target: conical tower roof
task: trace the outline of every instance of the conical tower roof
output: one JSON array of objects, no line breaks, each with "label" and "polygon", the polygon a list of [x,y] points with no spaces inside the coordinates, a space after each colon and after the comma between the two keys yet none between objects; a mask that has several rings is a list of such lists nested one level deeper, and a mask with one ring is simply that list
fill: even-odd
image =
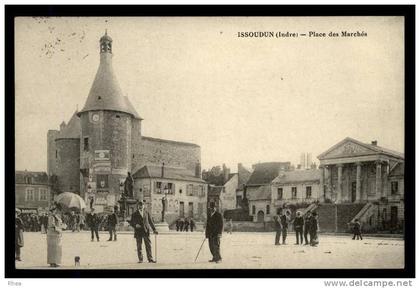
[{"label": "conical tower roof", "polygon": [[87,111],[102,110],[107,110],[123,112],[130,114],[135,118],[141,119],[130,102],[127,97],[123,96],[122,91],[113,70],[112,63],[112,39],[106,34],[100,38],[100,64],[84,107],[78,114],[80,117],[80,114]]}]

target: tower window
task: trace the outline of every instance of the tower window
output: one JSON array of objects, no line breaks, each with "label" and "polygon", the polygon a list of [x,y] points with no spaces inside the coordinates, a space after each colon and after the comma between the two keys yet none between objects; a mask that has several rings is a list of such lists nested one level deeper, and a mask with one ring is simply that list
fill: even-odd
[{"label": "tower window", "polygon": [[116,119],[117,117],[119,120],[120,116],[121,115],[116,115]]},{"label": "tower window", "polygon": [[101,96],[98,96],[98,100],[101,100]]},{"label": "tower window", "polygon": [[83,148],[84,146],[84,151],[89,151],[89,139],[90,138],[86,137],[84,139],[84,145]]},{"label": "tower window", "polygon": [[55,158],[58,158],[58,151],[56,149],[55,154]]}]

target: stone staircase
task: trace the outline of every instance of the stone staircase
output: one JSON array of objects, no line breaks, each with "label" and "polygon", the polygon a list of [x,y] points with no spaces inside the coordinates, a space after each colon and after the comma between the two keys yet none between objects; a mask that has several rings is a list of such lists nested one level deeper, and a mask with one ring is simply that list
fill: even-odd
[{"label": "stone staircase", "polygon": [[319,225],[321,232],[349,232],[349,224],[359,212],[364,208],[365,204],[353,203],[342,203],[337,205],[333,204],[323,204],[319,205],[316,209],[318,216]]}]

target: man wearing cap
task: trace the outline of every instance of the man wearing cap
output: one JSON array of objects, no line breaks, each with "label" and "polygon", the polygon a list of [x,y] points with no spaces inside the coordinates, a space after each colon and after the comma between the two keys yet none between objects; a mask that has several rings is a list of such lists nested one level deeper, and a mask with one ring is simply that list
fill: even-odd
[{"label": "man wearing cap", "polygon": [[109,215],[108,215],[107,219],[108,229],[110,237],[109,237],[108,241],[112,241],[112,237],[114,236],[114,241],[117,241],[116,227],[118,223],[118,217],[114,210],[113,209]]},{"label": "man wearing cap", "polygon": [[96,236],[97,241],[99,242],[99,232],[98,234],[99,225],[101,221],[97,214],[94,213],[95,209],[93,208],[91,208],[90,215],[89,213],[86,217],[86,222],[89,227],[90,227],[91,231],[91,239],[92,243],[94,240],[94,236]]},{"label": "man wearing cap", "polygon": [[21,249],[24,245],[23,233],[24,229],[24,225],[22,219],[19,217],[21,213],[20,209],[16,208],[15,211],[15,260],[18,261],[22,261],[21,258]]},{"label": "man wearing cap", "polygon": [[137,210],[133,213],[131,217],[130,224],[134,229],[134,238],[136,238],[138,259],[139,259],[138,263],[142,263],[143,261],[142,248],[142,244],[143,240],[144,240],[148,262],[151,263],[156,263],[152,256],[152,252],[150,236],[150,228],[152,229],[154,234],[159,234],[156,230],[152,219],[150,215],[144,207],[144,203],[140,201],[137,204]]},{"label": "man wearing cap", "polygon": [[220,254],[220,242],[222,234],[223,228],[223,220],[222,216],[216,209],[215,205],[212,201],[210,204],[210,212],[207,219],[206,229],[205,233],[207,239],[208,237],[210,251],[213,257],[209,262],[213,262],[217,263],[221,262],[222,258]]},{"label": "man wearing cap", "polygon": [[310,239],[310,245],[313,246],[317,246],[319,242],[317,233],[318,231],[318,219],[317,214],[316,212],[312,212],[312,216],[310,219],[309,231]]}]

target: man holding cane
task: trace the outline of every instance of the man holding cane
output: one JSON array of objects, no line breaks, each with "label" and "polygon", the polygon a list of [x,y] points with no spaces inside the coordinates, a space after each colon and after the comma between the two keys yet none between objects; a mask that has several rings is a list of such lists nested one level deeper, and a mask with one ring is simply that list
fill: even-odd
[{"label": "man holding cane", "polygon": [[137,246],[138,259],[139,259],[138,263],[143,263],[142,246],[142,241],[144,240],[148,262],[151,263],[157,263],[153,260],[152,253],[150,235],[150,228],[152,229],[154,234],[159,234],[156,230],[152,219],[150,215],[144,208],[144,203],[140,201],[137,205],[137,211],[134,212],[131,217],[130,224],[134,229],[134,238],[136,238]]},{"label": "man holding cane", "polygon": [[222,260],[220,253],[220,244],[223,228],[223,219],[220,213],[216,211],[215,203],[211,202],[210,205],[210,212],[208,216],[206,227],[206,238],[208,238],[210,251],[213,257],[209,262],[213,262],[218,263]]}]

